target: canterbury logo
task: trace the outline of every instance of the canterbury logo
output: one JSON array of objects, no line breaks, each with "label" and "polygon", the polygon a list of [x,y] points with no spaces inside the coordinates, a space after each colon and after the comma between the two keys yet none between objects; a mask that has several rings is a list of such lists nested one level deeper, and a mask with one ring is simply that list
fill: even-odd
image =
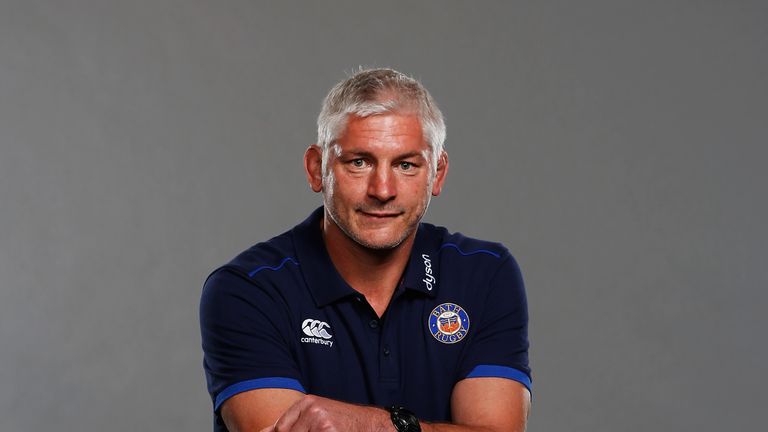
[{"label": "canterbury logo", "polygon": [[311,319],[305,319],[302,324],[302,332],[308,336],[312,336],[327,339],[331,339],[332,335],[327,332],[326,328],[330,330],[330,325],[325,322],[319,320]]}]

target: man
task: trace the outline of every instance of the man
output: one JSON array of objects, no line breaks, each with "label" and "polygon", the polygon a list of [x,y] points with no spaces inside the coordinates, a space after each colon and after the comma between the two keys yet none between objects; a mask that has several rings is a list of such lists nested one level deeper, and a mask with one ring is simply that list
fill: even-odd
[{"label": "man", "polygon": [[323,196],[323,206],[290,231],[246,251],[207,278],[201,301],[201,323],[206,377],[214,405],[215,431],[524,431],[530,402],[526,299],[518,266],[507,250],[499,244],[476,240],[421,222],[431,198],[441,193],[449,165],[443,146],[446,131],[441,113],[424,87],[415,80],[391,69],[364,70],[336,85],[327,96],[318,119],[318,143],[307,148],[303,161],[310,188]]}]

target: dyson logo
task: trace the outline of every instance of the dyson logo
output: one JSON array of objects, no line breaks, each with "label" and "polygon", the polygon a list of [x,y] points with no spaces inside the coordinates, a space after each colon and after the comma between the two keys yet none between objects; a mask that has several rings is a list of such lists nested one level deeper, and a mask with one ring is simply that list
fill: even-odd
[{"label": "dyson logo", "polygon": [[424,261],[425,271],[425,277],[423,280],[426,286],[427,290],[431,291],[433,288],[433,284],[436,284],[436,279],[433,273],[431,261],[430,257],[426,254],[421,254]]}]

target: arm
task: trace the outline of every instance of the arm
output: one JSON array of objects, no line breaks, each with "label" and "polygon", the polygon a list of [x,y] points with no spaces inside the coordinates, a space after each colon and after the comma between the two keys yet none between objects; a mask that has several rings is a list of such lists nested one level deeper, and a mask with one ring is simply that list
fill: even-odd
[{"label": "arm", "polygon": [[298,391],[282,389],[258,389],[235,395],[223,404],[221,412],[228,429],[232,432],[259,431],[263,432],[280,431],[378,431],[395,432],[389,413],[381,408],[346,403],[313,395],[306,395]]},{"label": "arm", "polygon": [[[282,392],[293,392],[283,397],[276,389],[247,392],[232,398],[234,403],[227,401],[222,412],[230,430],[235,431],[255,430],[265,432],[314,431],[348,431],[391,432],[395,431],[388,412],[381,408],[350,404],[312,395],[306,395],[288,390]],[[524,432],[530,405],[529,391],[519,382],[502,378],[471,378],[460,381],[453,391],[452,398],[453,424],[440,424],[420,423],[423,432]],[[281,407],[287,407],[285,411],[280,417]],[[272,419],[279,417],[272,427]]]},{"label": "arm", "polygon": [[253,390],[237,394],[229,399],[222,405],[221,412],[223,420],[230,432],[259,431],[273,425],[282,414],[296,402],[303,398],[304,394],[298,391],[287,389],[266,388]]},{"label": "arm", "polygon": [[469,378],[461,381],[454,387],[451,404],[453,420],[452,424],[422,424],[422,431],[427,432],[469,431],[484,432],[499,431],[524,432],[530,408],[530,394],[525,386],[515,381],[502,378]]},{"label": "arm", "polygon": [[246,276],[229,268],[223,268],[213,273],[205,283],[201,299],[200,320],[205,374],[214,409],[214,420],[215,430],[223,430],[225,425],[231,430],[257,430],[265,425],[270,425],[297,399],[301,398],[306,392],[300,382],[301,375],[286,343],[288,337],[283,330],[292,328],[285,306],[269,287],[254,283]]}]

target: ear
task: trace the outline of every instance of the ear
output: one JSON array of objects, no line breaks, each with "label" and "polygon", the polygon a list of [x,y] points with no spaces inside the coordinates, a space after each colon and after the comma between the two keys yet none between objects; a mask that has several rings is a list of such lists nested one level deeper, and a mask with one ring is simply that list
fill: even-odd
[{"label": "ear", "polygon": [[448,171],[449,165],[449,161],[447,152],[442,151],[438,159],[437,164],[436,176],[433,184],[431,192],[433,196],[438,196],[441,192]]},{"label": "ear", "polygon": [[304,168],[310,188],[316,193],[322,191],[322,150],[318,145],[314,144],[309,146],[304,155]]}]

